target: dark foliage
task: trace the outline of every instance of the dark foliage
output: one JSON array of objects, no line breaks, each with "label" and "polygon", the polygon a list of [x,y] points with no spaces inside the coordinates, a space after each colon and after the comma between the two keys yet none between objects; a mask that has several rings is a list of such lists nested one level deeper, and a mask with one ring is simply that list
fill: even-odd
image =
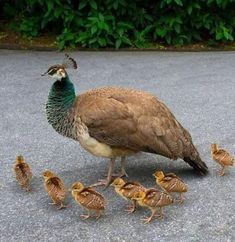
[{"label": "dark foliage", "polygon": [[157,42],[174,45],[181,45],[203,40],[211,43],[233,41],[235,32],[235,0],[162,0],[156,1],[144,0],[146,1],[138,0],[131,1],[125,0],[29,0],[12,1],[3,1],[3,7],[1,15],[10,20],[12,29],[25,35],[34,37],[43,32],[50,32],[57,35],[58,46],[61,50],[66,46],[74,47],[78,46],[94,48],[107,47],[116,47],[116,48],[129,46],[138,47],[147,47],[150,43]]}]

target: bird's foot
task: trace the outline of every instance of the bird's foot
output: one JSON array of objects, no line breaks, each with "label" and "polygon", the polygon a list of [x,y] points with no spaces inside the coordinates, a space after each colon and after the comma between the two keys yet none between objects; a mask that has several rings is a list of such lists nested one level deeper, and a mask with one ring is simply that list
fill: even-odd
[{"label": "bird's foot", "polygon": [[55,202],[51,202],[48,204],[53,205],[57,205],[57,203]]},{"label": "bird's foot", "polygon": [[124,170],[123,172],[118,173],[114,173],[113,172],[112,177],[116,178],[119,177],[121,178],[122,177],[128,177],[128,175]]},{"label": "bird's foot", "polygon": [[91,185],[89,186],[91,187],[104,186],[106,189],[110,184],[112,182],[107,179],[99,179],[98,182]]},{"label": "bird's foot", "polygon": [[133,205],[128,205],[126,210],[125,211],[129,214],[133,213],[134,211],[135,213],[136,207]]},{"label": "bird's foot", "polygon": [[223,172],[219,171],[218,174],[220,176],[224,176],[225,174],[225,172]]},{"label": "bird's foot", "polygon": [[97,218],[97,220],[101,217],[102,213],[103,212],[97,212],[96,220]]},{"label": "bird's foot", "polygon": [[154,216],[149,216],[151,217],[146,217],[139,220],[144,221],[144,224],[150,223],[152,221],[153,217]]},{"label": "bird's foot", "polygon": [[156,214],[153,216],[159,219],[163,219],[164,215],[163,213],[161,214]]},{"label": "bird's foot", "polygon": [[176,202],[180,204],[184,203],[185,199],[184,197],[181,197],[174,199],[174,202]]},{"label": "bird's foot", "polygon": [[23,187],[23,190],[27,192],[30,192],[31,191],[30,187],[26,186],[28,187]]},{"label": "bird's foot", "polygon": [[84,220],[85,220],[91,217],[91,215],[89,214],[83,214],[79,216]]},{"label": "bird's foot", "polygon": [[58,208],[58,210],[64,209],[70,207],[67,205],[61,204]]}]

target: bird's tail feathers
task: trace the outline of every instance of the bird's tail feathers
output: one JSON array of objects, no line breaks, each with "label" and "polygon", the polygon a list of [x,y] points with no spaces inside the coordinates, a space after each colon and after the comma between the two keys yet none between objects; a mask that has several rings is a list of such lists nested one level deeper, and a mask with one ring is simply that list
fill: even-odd
[{"label": "bird's tail feathers", "polygon": [[186,162],[191,166],[195,169],[193,170],[195,170],[202,175],[206,175],[208,172],[208,168],[205,162],[201,160],[200,156],[199,155],[195,158],[197,159],[193,159],[189,157],[185,157],[184,160]]}]

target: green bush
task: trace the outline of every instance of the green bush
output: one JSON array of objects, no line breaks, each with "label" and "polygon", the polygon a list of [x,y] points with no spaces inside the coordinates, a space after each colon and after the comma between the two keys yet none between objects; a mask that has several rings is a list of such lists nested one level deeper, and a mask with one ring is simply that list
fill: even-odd
[{"label": "green bush", "polygon": [[15,4],[9,3],[5,3],[3,8],[4,16],[10,19],[12,28],[24,35],[33,37],[45,32],[50,32],[57,35],[58,47],[62,50],[65,46],[74,47],[79,46],[92,48],[109,47],[116,47],[116,48],[129,46],[141,48],[145,47],[154,42],[173,45],[181,45],[191,43],[196,41],[225,42],[234,40],[235,26],[235,13],[234,15],[235,4],[234,0],[162,0],[156,1],[144,0],[135,0],[131,1],[125,0],[82,0],[78,1],[74,0],[23,0],[19,1],[15,0]]}]

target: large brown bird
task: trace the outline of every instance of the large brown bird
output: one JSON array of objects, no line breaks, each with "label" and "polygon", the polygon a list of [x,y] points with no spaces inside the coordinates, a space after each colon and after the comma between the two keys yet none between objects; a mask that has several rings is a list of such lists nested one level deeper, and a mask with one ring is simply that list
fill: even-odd
[{"label": "large brown bird", "polygon": [[77,65],[74,59],[66,55],[64,64],[51,66],[44,75],[48,75],[56,80],[53,84],[49,93],[48,100],[46,106],[46,112],[48,121],[57,132],[67,137],[71,138],[80,142],[81,146],[94,155],[111,159],[110,160],[107,180],[100,182],[107,186],[111,181],[115,159],[121,156],[123,165],[126,156],[142,151],[161,155],[174,160],[181,158],[194,168],[194,169],[202,174],[206,174],[208,170],[206,164],[202,161],[189,133],[177,120],[165,104],[156,97],[146,92],[130,89],[115,87],[106,87],[90,90],[76,97],[74,86],[65,70],[70,67],[76,69]]}]

